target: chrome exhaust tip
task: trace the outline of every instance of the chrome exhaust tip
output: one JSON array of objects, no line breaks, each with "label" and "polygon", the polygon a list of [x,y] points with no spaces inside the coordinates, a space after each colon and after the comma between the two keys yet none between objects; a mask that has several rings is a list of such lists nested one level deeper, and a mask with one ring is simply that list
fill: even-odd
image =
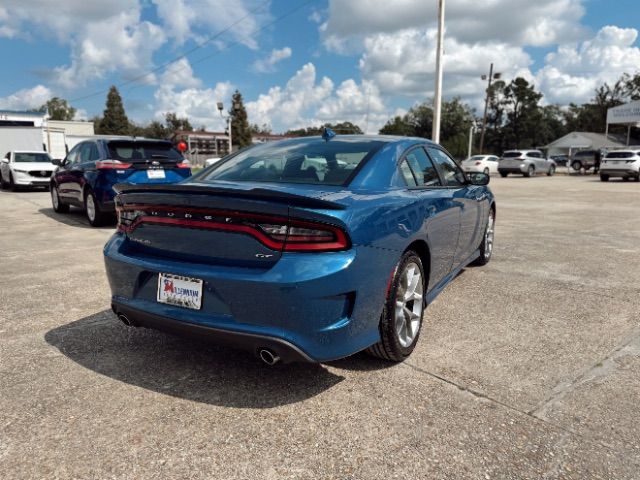
[{"label": "chrome exhaust tip", "polygon": [[266,364],[270,366],[274,365],[280,361],[280,357],[270,350],[265,348],[259,349],[259,358]]},{"label": "chrome exhaust tip", "polygon": [[126,315],[121,313],[117,315],[119,320],[124,324],[127,326],[133,326],[133,324]]}]

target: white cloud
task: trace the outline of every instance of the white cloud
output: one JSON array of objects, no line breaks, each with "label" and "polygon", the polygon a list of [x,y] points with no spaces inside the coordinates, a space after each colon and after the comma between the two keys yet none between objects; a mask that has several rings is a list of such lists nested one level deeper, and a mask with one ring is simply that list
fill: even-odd
[{"label": "white cloud", "polygon": [[547,101],[552,103],[556,102],[567,104],[571,102],[580,103],[590,100],[593,96],[596,88],[606,82],[612,85],[624,73],[634,74],[640,71],[640,49],[635,44],[638,37],[638,30],[630,28],[625,29],[614,26],[605,26],[592,38],[577,45],[561,45],[556,52],[548,54],[545,60],[546,65],[536,74],[536,79],[546,96]]},{"label": "white cloud", "polygon": [[334,82],[328,77],[318,78],[315,66],[311,63],[307,63],[291,77],[284,87],[276,86],[269,89],[268,93],[262,94],[254,101],[247,102],[246,106],[250,122],[270,125],[277,131],[318,125],[328,122],[350,121],[371,132],[376,132],[389,117],[376,85],[369,82],[358,84],[352,79],[345,80],[336,89]]},{"label": "white cloud", "polygon": [[[140,10],[131,10],[85,25],[77,34],[77,38],[73,45],[71,65],[55,68],[56,82],[63,87],[69,89],[86,84],[90,80],[104,77],[111,72],[119,71],[127,78],[135,78],[142,72],[148,71],[153,68],[152,54],[167,40],[161,27],[147,21],[140,21]],[[155,76],[151,74],[139,81],[142,83],[151,83],[155,81]]]},{"label": "white cloud", "polygon": [[216,103],[222,100],[228,109],[233,91],[233,85],[228,82],[221,82],[216,84],[214,88],[189,88],[178,90],[170,85],[161,85],[155,93],[156,105],[155,117],[162,121],[166,112],[174,112],[180,117],[187,117],[194,127],[205,126],[208,130],[221,131],[226,128],[226,123],[220,116]]},{"label": "white cloud", "polygon": [[292,51],[290,47],[285,47],[281,49],[273,49],[269,57],[254,62],[253,67],[254,70],[261,73],[268,73],[276,71],[276,64],[282,61],[291,57]]},{"label": "white cloud", "polygon": [[12,36],[28,38],[30,29],[26,24],[33,24],[38,26],[38,33],[52,35],[60,41],[67,41],[73,37],[77,31],[87,24],[100,21],[118,14],[139,8],[138,0],[115,0],[103,1],[67,0],[56,2],[45,0],[3,0],[3,5],[0,9],[0,30],[12,32]]},{"label": "white cloud", "polygon": [[[404,95],[423,100],[433,96],[435,63],[436,30],[430,29],[425,32],[417,29],[408,29],[393,33],[383,33],[370,36],[364,40],[364,52],[360,60],[360,69],[364,79],[373,82],[384,95]],[[495,68],[507,77],[528,68],[533,60],[520,48],[501,43],[469,44],[462,43],[448,35],[445,39],[444,51],[445,95],[450,96],[457,95],[465,97],[473,96],[484,90],[480,75],[487,70],[490,63],[495,61]]]},{"label": "white cloud", "polygon": [[38,85],[28,89],[22,89],[6,97],[0,97],[0,109],[17,110],[39,108],[49,100],[53,96],[50,89],[42,85]]},{"label": "white cloud", "polygon": [[[539,46],[548,46],[560,41],[573,40],[584,33],[579,21],[584,14],[583,0],[488,0],[484,1],[470,0],[449,0],[446,9],[446,23],[447,33],[462,42],[477,42],[490,41]],[[329,0],[329,17],[321,29],[329,47],[338,48],[341,42],[347,42],[355,37],[365,37],[371,34],[390,33],[413,28],[423,29],[434,26],[436,19],[436,2],[421,0],[396,0],[392,2],[381,2],[377,0]]]},{"label": "white cloud", "polygon": [[205,30],[210,34],[216,33],[232,25],[234,26],[224,35],[238,41],[252,49],[256,49],[258,45],[256,38],[257,32],[262,25],[269,19],[269,5],[262,7],[262,1],[256,0],[201,0],[197,1],[177,0],[151,0],[156,5],[158,15],[167,28],[168,33],[180,43],[190,38],[202,41],[209,36],[195,33],[201,30]]},{"label": "white cloud", "polygon": [[201,80],[194,76],[194,73],[188,59],[184,57],[167,66],[164,73],[162,75],[160,81],[162,85],[172,88],[180,87],[193,88],[200,87],[202,83]]}]

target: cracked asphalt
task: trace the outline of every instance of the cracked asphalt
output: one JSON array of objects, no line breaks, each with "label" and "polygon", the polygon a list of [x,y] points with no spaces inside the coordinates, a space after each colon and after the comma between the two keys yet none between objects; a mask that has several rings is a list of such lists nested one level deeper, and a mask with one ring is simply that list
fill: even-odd
[{"label": "cracked asphalt", "polygon": [[487,267],[466,269],[427,309],[420,343],[408,361],[396,366],[360,354],[324,365],[291,364],[269,369],[245,353],[151,331],[124,327],[111,314],[101,249],[113,228],[90,229],[79,211],[56,216],[46,192],[0,192],[0,479],[143,479],[147,478],[374,479],[640,479],[640,183],[600,182],[593,176],[491,179],[498,203],[495,257]]}]

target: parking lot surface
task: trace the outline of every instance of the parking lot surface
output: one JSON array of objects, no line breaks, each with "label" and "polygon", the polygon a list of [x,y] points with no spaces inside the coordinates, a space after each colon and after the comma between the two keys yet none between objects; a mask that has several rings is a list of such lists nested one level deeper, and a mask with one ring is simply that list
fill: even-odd
[{"label": "parking lot surface", "polygon": [[402,364],[389,364],[361,354],[324,365],[296,364],[265,367],[247,353],[147,330],[127,328],[111,314],[101,249],[114,228],[90,229],[80,211],[58,216],[51,210],[48,192],[0,192],[0,478],[95,479],[164,478],[308,478],[365,479],[412,478],[493,479],[593,478],[640,479],[640,194],[640,183],[599,182],[596,177],[557,177],[491,179],[497,201],[496,249],[487,267],[466,269],[427,309],[421,339],[412,356]]}]

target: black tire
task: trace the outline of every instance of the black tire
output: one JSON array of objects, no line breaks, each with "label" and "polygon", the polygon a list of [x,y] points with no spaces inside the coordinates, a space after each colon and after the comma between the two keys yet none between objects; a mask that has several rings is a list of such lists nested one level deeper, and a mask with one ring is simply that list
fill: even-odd
[{"label": "black tire", "polygon": [[636,182],[640,182],[640,175],[636,175],[638,176],[635,176],[635,180]]},{"label": "black tire", "polygon": [[[59,196],[57,187],[54,185],[50,185],[50,191],[52,200],[52,204],[53,210],[57,213],[68,213],[70,209],[68,205],[62,202]],[[56,201],[57,198],[57,203]]]},{"label": "black tire", "polygon": [[622,181],[627,182],[629,181],[629,177],[628,176],[624,176],[623,178],[622,176]]},{"label": "black tire", "polygon": [[600,179],[602,182],[606,182],[609,181],[610,177],[609,175],[605,174],[600,174]]},{"label": "black tire", "polygon": [[[106,214],[100,210],[100,206],[93,193],[90,189],[86,189],[84,196],[84,201],[85,213],[90,225],[94,227],[98,227],[102,226],[106,223],[108,219]],[[90,208],[87,208],[87,202],[93,202],[93,217],[92,217]]]},{"label": "black tire", "polygon": [[[419,339],[422,323],[422,317],[424,313],[426,293],[426,283],[424,269],[420,257],[413,251],[409,250],[403,254],[395,271],[394,275],[380,320],[379,327],[381,340],[367,349],[366,351],[373,356],[386,360],[396,362],[402,362],[412,353]],[[412,265],[416,265],[420,271],[422,283],[421,312],[417,329],[412,341],[409,345],[403,346],[396,328],[395,311],[395,306],[399,292],[401,296],[402,281],[407,271]]]},{"label": "black tire", "polygon": [[527,169],[526,173],[524,173],[525,178],[526,177],[530,177],[535,176],[535,169],[531,164]]},{"label": "black tire", "polygon": [[571,166],[574,170],[579,171],[583,168],[582,163],[579,161],[575,161],[571,163]]},{"label": "black tire", "polygon": [[10,191],[14,191],[16,190],[16,186],[14,181],[12,173],[10,171],[9,176],[9,180],[8,184],[6,188]]},{"label": "black tire", "polygon": [[504,172],[500,172],[500,176],[504,178],[506,178],[508,175],[508,173]]},{"label": "black tire", "polygon": [[[484,232],[482,241],[479,248],[480,252],[480,257],[473,262],[473,265],[478,266],[483,266],[489,263],[492,257],[493,248],[494,236],[493,232],[495,228],[495,211],[491,208],[490,213],[491,217],[488,218],[486,227]],[[488,231],[491,224],[492,231],[490,232]],[[490,233],[490,239],[488,234],[488,233]]]},{"label": "black tire", "polygon": [[547,176],[553,176],[555,173],[555,166],[551,165],[547,173]]},{"label": "black tire", "polygon": [[0,188],[4,189],[7,188],[7,183],[5,181],[3,176],[1,172],[0,173]]}]

